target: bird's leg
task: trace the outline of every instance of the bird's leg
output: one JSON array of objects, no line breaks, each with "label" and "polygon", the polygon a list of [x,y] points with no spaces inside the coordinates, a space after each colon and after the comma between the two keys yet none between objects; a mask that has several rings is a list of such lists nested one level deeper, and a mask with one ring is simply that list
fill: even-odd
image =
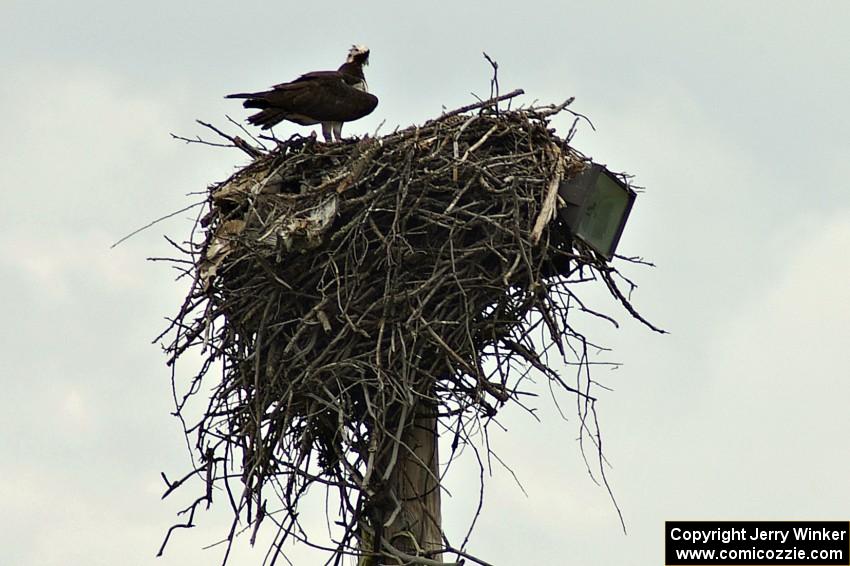
[{"label": "bird's leg", "polygon": [[334,138],[338,141],[342,141],[343,137],[342,139],[341,132],[343,123],[341,122],[334,122],[333,125],[333,129],[332,127]]},{"label": "bird's leg", "polygon": [[322,132],[325,142],[329,142],[333,141],[332,134],[335,123],[331,122],[322,122],[321,126],[322,128]]}]

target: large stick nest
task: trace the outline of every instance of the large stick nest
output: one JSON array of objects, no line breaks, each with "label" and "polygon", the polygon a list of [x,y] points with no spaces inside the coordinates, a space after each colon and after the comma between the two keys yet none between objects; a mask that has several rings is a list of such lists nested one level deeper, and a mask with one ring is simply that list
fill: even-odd
[{"label": "large stick nest", "polygon": [[[187,388],[177,388],[178,414],[207,385],[213,392],[201,418],[186,425],[200,461],[193,473],[204,477],[208,490],[187,510],[190,525],[198,503],[211,501],[214,485],[226,488],[236,517],[228,541],[240,528],[255,530],[266,517],[279,526],[271,561],[287,538],[311,541],[298,522],[298,502],[313,484],[332,486],[340,499],[332,562],[359,548],[380,500],[391,518],[394,495],[384,479],[407,447],[400,445],[416,418],[436,412],[442,432],[449,431],[457,450],[502,408],[515,403],[522,406],[529,375],[535,372],[578,398],[583,432],[593,405],[589,378],[562,375],[568,366],[587,369],[587,342],[567,319],[571,309],[584,307],[574,293],[577,282],[602,279],[615,297],[633,312],[613,280],[614,270],[581,242],[572,239],[556,213],[558,183],[580,172],[588,161],[550,130],[548,120],[565,106],[499,111],[491,104],[473,113],[455,113],[378,138],[351,143],[319,144],[306,137],[283,141],[225,181],[209,188],[208,211],[198,224],[201,240],[190,243],[192,290],[172,327],[171,362],[196,345],[203,354],[202,369]],[[445,539],[445,548],[465,555]]]}]

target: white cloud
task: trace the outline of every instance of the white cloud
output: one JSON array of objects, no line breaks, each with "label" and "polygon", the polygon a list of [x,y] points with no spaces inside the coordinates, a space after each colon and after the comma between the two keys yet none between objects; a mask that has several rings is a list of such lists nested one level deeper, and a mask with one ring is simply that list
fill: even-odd
[{"label": "white cloud", "polygon": [[[693,465],[703,468],[703,489],[715,497],[703,504],[704,513],[715,513],[736,501],[739,512],[757,518],[788,519],[790,504],[795,518],[819,518],[842,511],[850,501],[850,492],[844,479],[850,471],[850,458],[846,451],[834,449],[845,444],[850,421],[845,401],[850,397],[850,385],[845,377],[850,358],[847,342],[850,314],[846,283],[850,278],[850,210],[843,210],[826,219],[810,219],[797,227],[800,239],[787,247],[785,266],[749,305],[740,309],[728,324],[716,328],[708,348],[715,353],[705,375],[704,394],[690,405],[691,420],[683,428],[697,445],[691,448]],[[699,437],[699,429],[706,428],[712,432]]]},{"label": "white cloud", "polygon": [[192,111],[186,89],[177,84],[159,89],[135,89],[120,76],[84,66],[52,67],[48,63],[31,68],[15,68],[7,78],[17,88],[0,90],[0,105],[17,110],[6,118],[0,142],[0,180],[7,189],[2,230],[17,240],[48,236],[61,239],[90,231],[110,233],[113,242],[141,225],[188,204],[186,193],[203,189],[206,184],[226,175],[238,154],[221,161],[215,149],[187,146],[170,138],[169,132],[184,128]]},{"label": "white cloud", "polygon": [[139,259],[127,248],[110,250],[111,239],[101,230],[85,233],[72,232],[63,237],[43,238],[33,237],[19,238],[8,235],[0,240],[0,263],[4,268],[17,273],[28,294],[38,296],[42,301],[67,302],[80,298],[74,295],[74,287],[84,282],[102,290],[138,290],[144,286]]},{"label": "white cloud", "polygon": [[723,372],[736,369],[738,374],[749,378],[744,384],[756,382],[759,387],[790,388],[795,394],[804,395],[818,385],[842,386],[846,382],[835,369],[850,363],[850,351],[845,347],[850,321],[850,302],[847,292],[850,273],[850,208],[823,219],[809,218],[788,229],[798,237],[787,245],[783,263],[784,269],[774,276],[773,281],[762,289],[759,299],[738,314],[716,339],[718,360]]},{"label": "white cloud", "polygon": [[93,415],[89,401],[81,391],[77,389],[71,389],[64,394],[61,407],[61,413],[64,418],[62,424],[76,430],[77,433],[87,430],[91,427],[93,419]]}]

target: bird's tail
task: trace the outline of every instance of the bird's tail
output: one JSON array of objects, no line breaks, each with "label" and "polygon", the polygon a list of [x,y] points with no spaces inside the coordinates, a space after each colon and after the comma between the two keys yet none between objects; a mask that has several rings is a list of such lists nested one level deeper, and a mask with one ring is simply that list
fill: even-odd
[{"label": "bird's tail", "polygon": [[255,93],[239,93],[227,95],[224,98],[233,99],[246,99],[243,103],[243,107],[248,108],[255,108],[264,109],[269,107],[269,102],[263,97],[268,93],[260,92]]},{"label": "bird's tail", "polygon": [[[269,129],[283,120],[287,117],[286,113],[280,109],[268,108],[249,117],[248,122],[263,129]],[[245,106],[248,107],[248,101],[246,101]]]}]

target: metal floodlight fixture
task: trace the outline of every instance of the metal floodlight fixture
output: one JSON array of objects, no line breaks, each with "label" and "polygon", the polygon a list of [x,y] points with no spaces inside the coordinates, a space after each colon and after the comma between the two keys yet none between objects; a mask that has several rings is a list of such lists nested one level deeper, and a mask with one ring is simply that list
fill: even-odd
[{"label": "metal floodlight fixture", "polygon": [[626,183],[606,169],[603,165],[592,163],[578,175],[567,181],[562,181],[559,187],[559,194],[566,204],[559,212],[572,235],[580,239],[608,260],[612,258],[636,197],[635,191],[628,187]]}]

